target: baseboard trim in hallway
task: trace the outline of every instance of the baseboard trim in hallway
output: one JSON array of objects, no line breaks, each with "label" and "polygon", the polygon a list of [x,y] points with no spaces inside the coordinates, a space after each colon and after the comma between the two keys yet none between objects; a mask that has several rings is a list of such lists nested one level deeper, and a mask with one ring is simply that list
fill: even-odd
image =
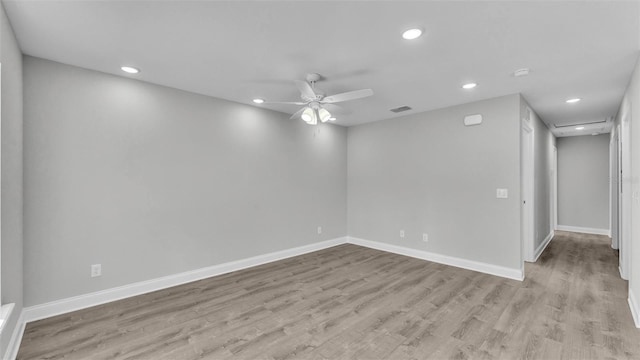
[{"label": "baseboard trim in hallway", "polygon": [[126,285],[100,291],[72,297],[24,308],[24,322],[26,323],[74,311],[119,300],[179,285],[260,265],[324,249],[346,243],[346,236],[294,248],[279,251],[221,264],[158,278]]},{"label": "baseboard trim in hallway", "polygon": [[392,253],[411,257],[470,270],[520,281],[524,280],[524,273],[523,269],[517,269],[504,267],[491,264],[459,258],[410,248],[374,241],[352,237],[348,237],[349,243]]},{"label": "baseboard trim in hallway", "polygon": [[579,233],[599,235],[605,235],[611,237],[611,233],[610,229],[606,229],[590,228],[571,226],[563,225],[557,225],[557,230],[564,231]]},{"label": "baseboard trim in hallway", "polygon": [[636,328],[640,328],[640,307],[635,296],[633,292],[629,288],[629,293],[628,302]]},{"label": "baseboard trim in hallway", "polygon": [[544,251],[555,235],[555,231],[553,229],[538,247],[535,251],[534,256],[534,258],[532,262],[536,262],[540,256]]}]

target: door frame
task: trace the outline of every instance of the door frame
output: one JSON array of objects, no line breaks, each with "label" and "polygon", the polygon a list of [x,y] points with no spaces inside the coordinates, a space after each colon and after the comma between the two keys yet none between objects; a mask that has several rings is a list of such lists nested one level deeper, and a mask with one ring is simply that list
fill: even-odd
[{"label": "door frame", "polygon": [[550,178],[551,194],[550,205],[551,209],[550,214],[550,233],[554,232],[557,228],[558,222],[558,201],[557,203],[558,195],[558,162],[557,147],[553,145],[552,150],[551,179]]},{"label": "door frame", "polygon": [[611,241],[611,247],[614,249],[619,249],[619,173],[618,171],[619,155],[618,139],[619,135],[619,127],[613,127],[611,132],[609,152],[610,150],[610,194],[609,198],[610,202],[609,225]]},{"label": "door frame", "polygon": [[622,278],[628,281],[629,277],[629,267],[631,224],[631,205],[632,200],[631,193],[630,170],[631,166],[630,155],[630,126],[631,110],[629,106],[628,111],[623,111],[618,129],[619,133],[618,140],[618,161],[619,185],[618,200],[619,204],[618,223],[618,229],[619,239],[618,243],[619,249],[619,271]]},{"label": "door frame", "polygon": [[523,120],[521,124],[521,223],[522,253],[524,261],[535,262],[534,215],[535,208],[534,203],[534,129],[529,123]]}]

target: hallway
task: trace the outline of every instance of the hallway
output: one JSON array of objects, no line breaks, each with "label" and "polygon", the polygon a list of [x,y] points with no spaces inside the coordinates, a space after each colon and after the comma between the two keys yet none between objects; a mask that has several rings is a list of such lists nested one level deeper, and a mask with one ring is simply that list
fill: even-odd
[{"label": "hallway", "polygon": [[531,313],[531,326],[518,329],[526,339],[527,345],[525,358],[602,359],[606,358],[623,359],[640,359],[640,332],[635,328],[627,302],[627,293],[628,282],[620,278],[617,251],[610,247],[610,239],[605,236],[556,231],[555,237],[536,263],[526,263],[526,278],[522,286],[533,291],[535,299],[527,299],[533,306],[522,310]]}]

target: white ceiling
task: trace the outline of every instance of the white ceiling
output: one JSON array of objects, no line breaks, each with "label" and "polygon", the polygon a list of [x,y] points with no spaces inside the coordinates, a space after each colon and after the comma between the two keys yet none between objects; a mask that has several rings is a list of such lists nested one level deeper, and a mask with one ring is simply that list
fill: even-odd
[{"label": "white ceiling", "polygon": [[[326,78],[317,85],[330,94],[371,87],[376,95],[342,104],[349,113],[338,117],[337,124],[349,126],[519,92],[549,126],[596,122],[615,116],[640,50],[640,9],[638,1],[593,1],[403,2],[399,1],[347,2],[133,1],[26,1],[4,0],[4,5],[21,47],[25,54],[248,104],[257,96],[269,100],[297,101],[300,96],[292,81],[304,79],[308,72],[321,73]],[[423,27],[427,35],[413,41],[402,40],[401,31],[416,26]],[[255,105],[291,114],[299,108],[286,105]],[[126,64],[140,68],[143,72],[134,76],[123,74],[118,67]],[[531,69],[530,76],[517,78],[511,72],[524,66]],[[388,109],[409,105],[413,111],[395,114]],[[461,89],[465,82],[476,82],[479,86],[471,91]],[[581,103],[569,105],[564,101],[572,97],[582,97]],[[590,133],[596,131],[592,126],[583,131]]]}]

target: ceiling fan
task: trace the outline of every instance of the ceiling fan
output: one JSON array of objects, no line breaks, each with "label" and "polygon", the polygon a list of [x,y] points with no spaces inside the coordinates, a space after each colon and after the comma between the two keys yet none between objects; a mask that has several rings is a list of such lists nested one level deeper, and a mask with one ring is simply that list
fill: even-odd
[{"label": "ceiling fan", "polygon": [[348,101],[363,98],[373,95],[373,90],[369,89],[364,89],[346,92],[333,95],[326,95],[321,91],[315,88],[315,83],[321,79],[321,75],[314,73],[306,75],[306,81],[295,80],[295,83],[301,94],[302,101],[286,102],[279,101],[273,102],[265,102],[265,104],[276,104],[303,105],[303,107],[292,115],[290,119],[300,118],[310,125],[316,125],[318,121],[322,122],[333,121],[336,119],[331,113],[342,113],[342,108],[334,104],[340,102]]}]

